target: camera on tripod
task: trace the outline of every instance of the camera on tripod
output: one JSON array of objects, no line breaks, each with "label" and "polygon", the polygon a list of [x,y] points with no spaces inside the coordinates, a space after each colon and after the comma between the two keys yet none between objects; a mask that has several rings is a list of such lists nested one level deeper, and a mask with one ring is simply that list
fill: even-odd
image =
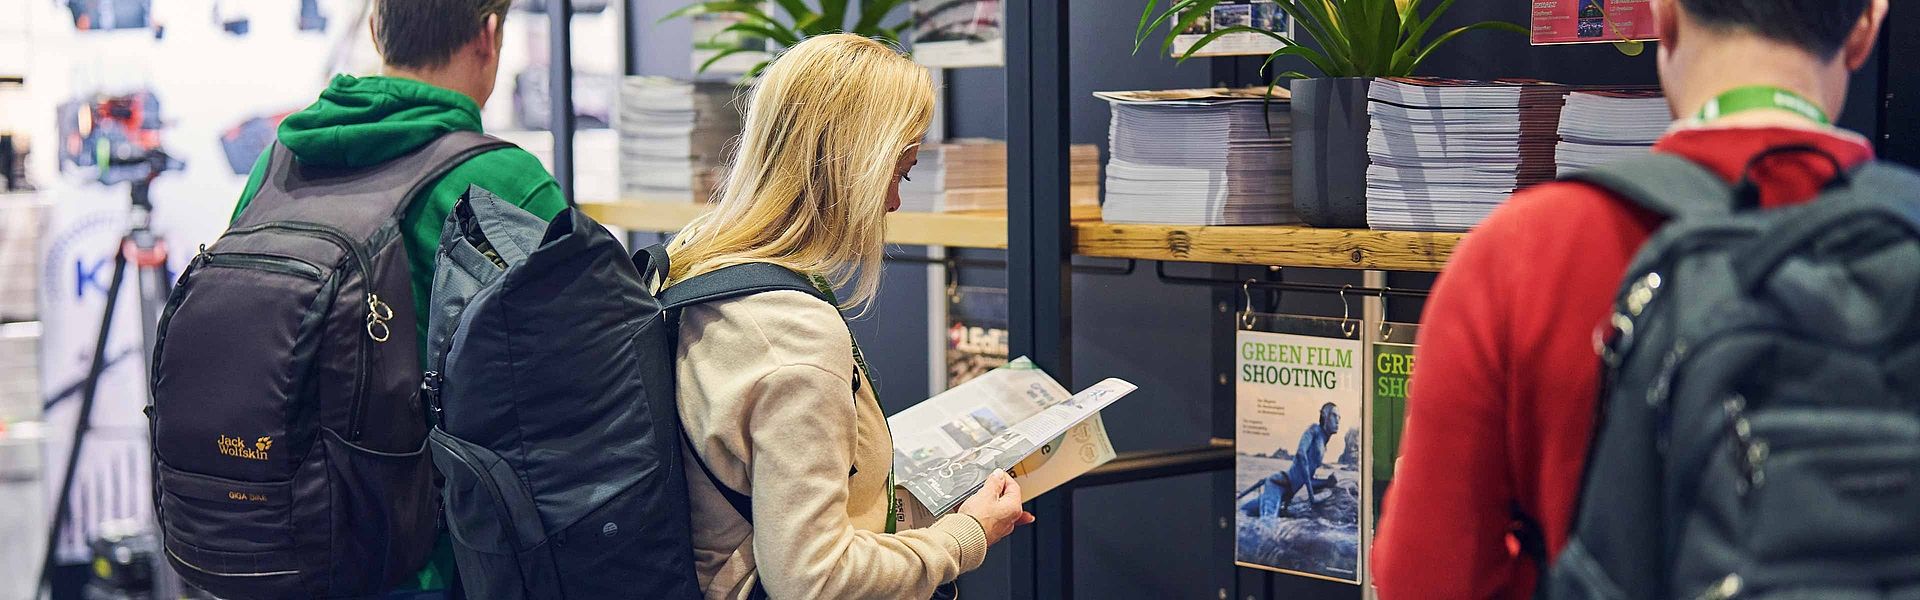
[{"label": "camera on tripod", "polygon": [[63,104],[60,111],[60,152],[63,166],[78,169],[97,169],[97,180],[104,185],[150,182],[163,171],[180,169],[184,166],[162,149],[159,100],[149,91],[138,91],[126,94],[97,96],[89,100],[76,100]]}]

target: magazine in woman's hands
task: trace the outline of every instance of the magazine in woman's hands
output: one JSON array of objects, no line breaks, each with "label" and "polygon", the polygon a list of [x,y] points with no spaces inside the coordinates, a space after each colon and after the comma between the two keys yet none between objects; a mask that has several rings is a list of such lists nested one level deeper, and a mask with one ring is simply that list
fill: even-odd
[{"label": "magazine in woman's hands", "polygon": [[1031,499],[1114,458],[1114,452],[1097,412],[1137,387],[1120,379],[1107,379],[1074,395],[1023,357],[888,418],[894,441],[894,469],[898,484],[916,502],[902,502],[903,528],[921,525],[954,509],[982,486],[993,470],[1006,470],[1015,476],[1026,499]]}]

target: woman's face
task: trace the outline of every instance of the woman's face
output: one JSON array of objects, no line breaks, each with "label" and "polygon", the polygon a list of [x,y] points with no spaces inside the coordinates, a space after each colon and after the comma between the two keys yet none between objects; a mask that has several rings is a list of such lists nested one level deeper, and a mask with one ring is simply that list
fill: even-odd
[{"label": "woman's face", "polygon": [[894,177],[889,185],[886,203],[887,212],[891,213],[898,210],[901,205],[901,201],[899,188],[900,182],[904,179],[910,180],[908,173],[917,163],[918,150],[920,146],[916,144],[908,149],[900,158],[895,167]]}]

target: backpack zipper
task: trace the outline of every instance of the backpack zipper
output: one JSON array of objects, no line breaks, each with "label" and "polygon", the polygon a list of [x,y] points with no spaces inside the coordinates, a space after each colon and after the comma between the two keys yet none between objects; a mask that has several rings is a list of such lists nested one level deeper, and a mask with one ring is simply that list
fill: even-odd
[{"label": "backpack zipper", "polygon": [[[268,223],[231,231],[227,235],[248,233],[270,229],[283,229],[307,234],[334,242],[347,252],[365,281],[363,288],[365,304],[368,311],[365,328],[367,336],[360,338],[360,366],[356,374],[356,391],[349,411],[348,441],[359,441],[364,418],[365,397],[367,393],[371,348],[368,341],[383,343],[391,336],[385,321],[392,319],[392,310],[373,291],[374,281],[369,267],[370,262],[360,245],[335,228],[312,223],[285,221]],[[376,327],[385,334],[376,336]]]},{"label": "backpack zipper", "polygon": [[209,253],[201,255],[200,260],[204,265],[212,267],[231,267],[265,271],[294,276],[319,282],[322,277],[320,268],[307,261],[283,256],[254,253]]}]

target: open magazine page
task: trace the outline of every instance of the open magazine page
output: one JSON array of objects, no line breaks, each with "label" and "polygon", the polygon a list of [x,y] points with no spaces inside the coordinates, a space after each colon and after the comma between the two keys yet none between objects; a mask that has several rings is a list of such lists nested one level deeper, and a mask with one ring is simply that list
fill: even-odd
[{"label": "open magazine page", "polygon": [[[1136,388],[1131,384],[1112,378],[1073,396],[1024,357],[889,418],[895,444],[895,474],[899,484],[933,516],[949,512],[983,484],[993,470],[1014,470],[1017,478],[1024,473],[1045,474],[1047,490],[1111,458],[1112,452],[1104,431],[1073,431],[1103,408]],[[1052,456],[1091,457],[1088,461],[1054,461]],[[1078,468],[1045,468],[1053,461]],[[1063,451],[1068,443],[1087,447]],[[1028,498],[1039,493],[1029,489]]]}]

